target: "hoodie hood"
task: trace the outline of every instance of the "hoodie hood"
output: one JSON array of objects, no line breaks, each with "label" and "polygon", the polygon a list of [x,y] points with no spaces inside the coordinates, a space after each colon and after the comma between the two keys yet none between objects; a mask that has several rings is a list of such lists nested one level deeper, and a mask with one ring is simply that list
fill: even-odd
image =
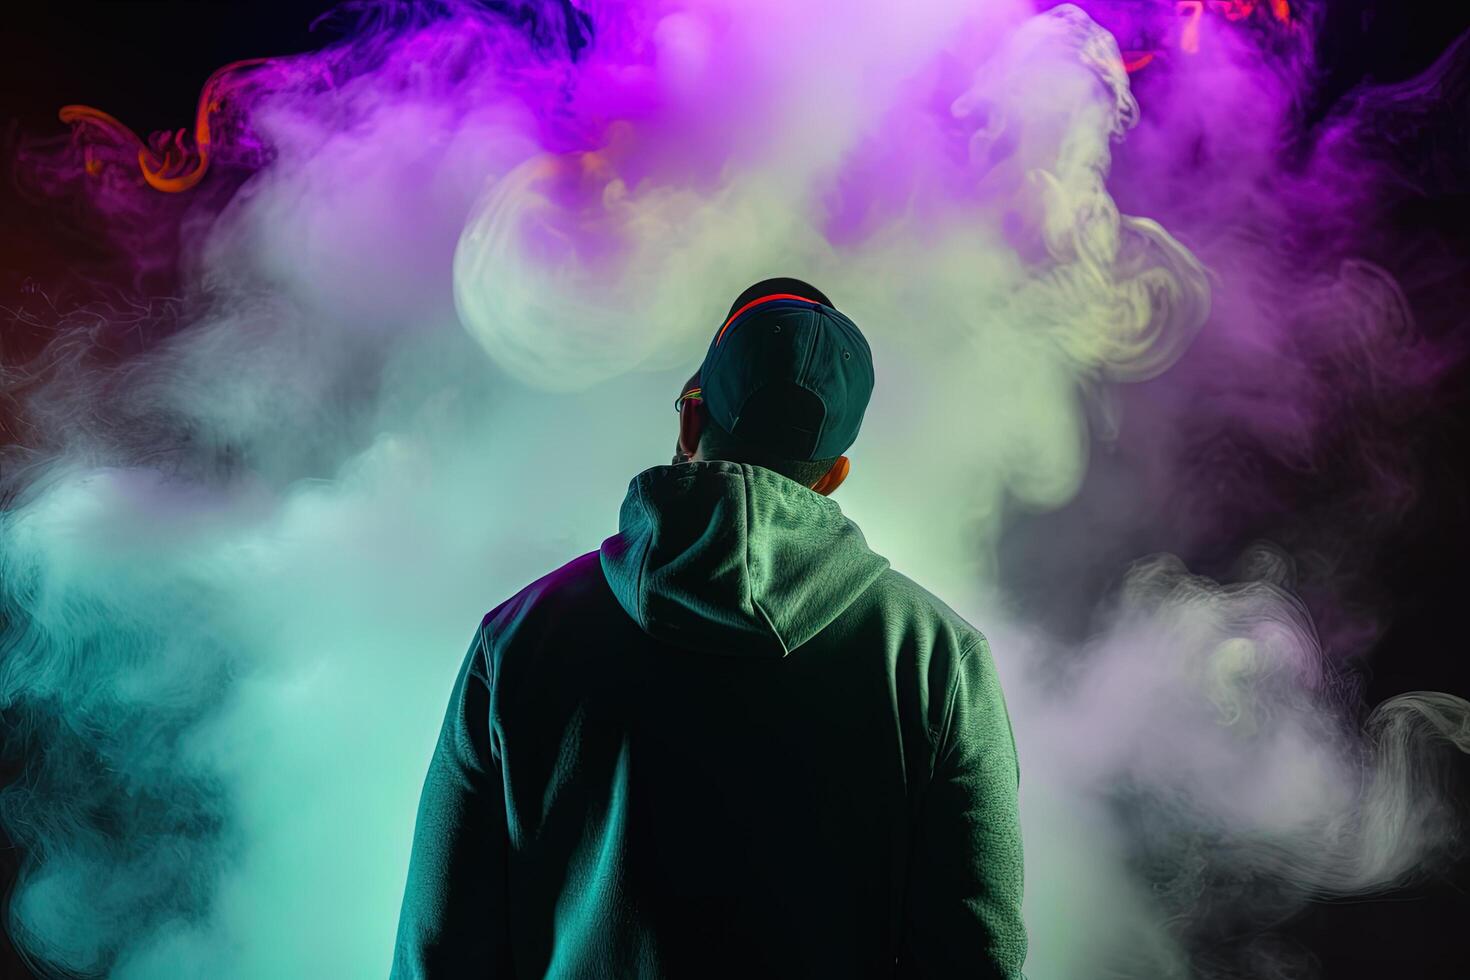
[{"label": "hoodie hood", "polygon": [[651,467],[632,479],[620,511],[620,531],[602,543],[599,556],[605,577],[623,610],[649,635],[691,650],[727,655],[778,658],[786,656],[825,628],[874,582],[890,563],[869,549],[859,528],[842,514],[836,502],[776,472],[750,464],[713,460]]}]

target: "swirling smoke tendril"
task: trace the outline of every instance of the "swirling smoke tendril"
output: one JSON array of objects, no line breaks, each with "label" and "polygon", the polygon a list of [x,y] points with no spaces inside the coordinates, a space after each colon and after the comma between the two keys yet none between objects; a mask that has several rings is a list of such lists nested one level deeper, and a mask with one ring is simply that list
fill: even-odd
[{"label": "swirling smoke tendril", "polygon": [[[1372,405],[1411,419],[1458,351],[1419,334],[1395,279],[1354,254],[1369,196],[1333,178],[1355,168],[1380,189],[1396,172],[1361,127],[1449,95],[1427,80],[1387,98],[1366,91],[1308,134],[1295,115],[1311,78],[1312,8],[1205,4],[1182,37],[1171,5],[1033,7],[1004,0],[908,4],[710,0],[359,5],[347,36],[312,54],[263,61],[200,101],[204,128],[149,142],[83,112],[71,141],[23,145],[19,164],[37,190],[91,209],[141,299],[54,313],[41,354],[3,369],[0,392],[21,420],[0,469],[0,710],[23,775],[0,795],[0,819],[27,856],[7,925],[39,971],[129,977],[373,976],[386,968],[420,779],[468,629],[500,598],[608,534],[627,478],[667,457],[668,403],[731,295],[767,274],[816,280],[870,335],[879,383],[842,503],[879,549],[988,629],[1005,677],[1022,754],[1033,978],[1302,976],[1306,965],[1271,933],[1307,900],[1399,888],[1460,850],[1446,759],[1470,748],[1465,701],[1424,691],[1364,711],[1353,663],[1372,647],[1372,622],[1320,633],[1311,611],[1332,613],[1349,576],[1309,574],[1350,525],[1329,507],[1306,540],[1249,546],[1230,577],[1203,578],[1168,553],[1111,560],[1146,527],[1172,551],[1231,536],[1280,500],[1227,449],[1245,444],[1300,472]],[[1402,507],[1415,481],[1378,430],[1361,430],[1364,482],[1341,499]],[[1017,537],[1033,514],[1064,534]],[[1076,534],[1065,534],[1068,505],[1092,507]],[[1325,566],[1349,569],[1360,555],[1346,545]],[[1121,492],[1088,479],[1122,469]],[[1459,79],[1456,54],[1432,72]]]}]

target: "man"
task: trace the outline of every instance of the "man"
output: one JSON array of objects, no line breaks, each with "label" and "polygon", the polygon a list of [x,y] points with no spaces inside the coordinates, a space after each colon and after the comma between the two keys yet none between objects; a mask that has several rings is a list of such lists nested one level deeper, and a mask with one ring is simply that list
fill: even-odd
[{"label": "man", "polygon": [[1018,767],[1010,725],[986,640],[975,628],[868,548],[861,532],[828,496],[842,483],[874,382],[869,346],[855,324],[809,283],[784,278],[761,281],[738,296],[679,401],[678,457],[635,476],[622,505],[619,534],[519,592],[486,615],[471,642],[424,786],[393,965],[393,977],[707,978],[1020,977],[1027,942],[1021,916],[1022,854],[1017,815]]}]

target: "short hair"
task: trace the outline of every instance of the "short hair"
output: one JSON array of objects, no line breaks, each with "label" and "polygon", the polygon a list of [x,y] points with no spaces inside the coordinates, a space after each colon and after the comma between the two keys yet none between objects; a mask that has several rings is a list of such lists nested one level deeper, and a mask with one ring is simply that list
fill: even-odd
[{"label": "short hair", "polygon": [[747,463],[769,469],[809,487],[819,481],[835,463],[838,457],[814,460],[785,459],[773,455],[756,446],[742,443],[716,423],[705,410],[699,448],[704,458]]}]

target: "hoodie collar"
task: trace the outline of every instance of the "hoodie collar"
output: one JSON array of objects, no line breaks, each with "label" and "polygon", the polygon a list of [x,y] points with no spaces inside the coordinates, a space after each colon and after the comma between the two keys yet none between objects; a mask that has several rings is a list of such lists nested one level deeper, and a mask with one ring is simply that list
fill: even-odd
[{"label": "hoodie collar", "polygon": [[771,470],[750,464],[715,460],[652,467],[633,478],[621,508],[619,533],[604,540],[599,554],[606,580],[623,608],[648,635],[691,650],[727,655],[779,658],[791,653],[833,621],[888,567],[888,560],[870,550],[859,528],[842,514],[837,502]]}]

